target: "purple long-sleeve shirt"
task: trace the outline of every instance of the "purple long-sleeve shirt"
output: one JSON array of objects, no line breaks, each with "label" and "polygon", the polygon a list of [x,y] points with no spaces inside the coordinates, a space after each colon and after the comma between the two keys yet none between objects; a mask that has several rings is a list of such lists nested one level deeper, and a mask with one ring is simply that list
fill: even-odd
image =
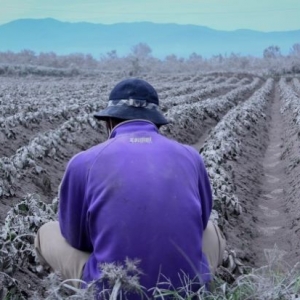
[{"label": "purple long-sleeve shirt", "polygon": [[84,268],[83,279],[88,282],[100,278],[99,263],[108,262],[124,262],[126,257],[141,260],[140,267],[144,273],[141,277],[141,284],[147,288],[155,287],[160,272],[164,275],[161,279],[169,278],[175,287],[184,285],[180,280],[184,271],[191,278],[198,276],[205,283],[210,280],[208,264],[202,249],[202,241],[203,231],[206,227],[212,206],[212,200],[210,184],[202,158],[192,147],[171,140],[161,135],[154,124],[141,120],[122,122],[114,128],[108,140],[74,156],[68,164],[60,189],[60,198],[59,220],[62,234],[71,245],[78,249],[92,253]]}]

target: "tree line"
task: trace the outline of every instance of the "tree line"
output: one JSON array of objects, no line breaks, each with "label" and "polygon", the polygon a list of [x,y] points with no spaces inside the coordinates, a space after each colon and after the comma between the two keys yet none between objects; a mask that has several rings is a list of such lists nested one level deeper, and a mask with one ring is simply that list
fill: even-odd
[{"label": "tree line", "polygon": [[91,71],[111,71],[126,72],[127,75],[136,76],[144,72],[184,72],[193,71],[198,72],[221,71],[231,71],[260,72],[278,75],[300,73],[300,44],[293,44],[288,55],[282,55],[279,47],[275,45],[270,46],[263,50],[262,57],[244,56],[237,53],[232,53],[228,55],[215,55],[209,58],[205,58],[196,53],[191,53],[189,57],[184,58],[171,54],[162,59],[157,58],[152,55],[152,50],[150,46],[144,43],[140,43],[132,47],[131,52],[125,56],[119,56],[117,50],[113,50],[99,57],[98,59],[89,54],[75,53],[64,55],[60,55],[53,52],[44,53],[42,52],[38,54],[31,50],[25,49],[17,53],[10,51],[0,52],[0,74],[20,73],[22,75],[35,73],[42,75],[51,72],[57,75],[63,75],[62,73],[73,75],[79,74],[80,70]]}]

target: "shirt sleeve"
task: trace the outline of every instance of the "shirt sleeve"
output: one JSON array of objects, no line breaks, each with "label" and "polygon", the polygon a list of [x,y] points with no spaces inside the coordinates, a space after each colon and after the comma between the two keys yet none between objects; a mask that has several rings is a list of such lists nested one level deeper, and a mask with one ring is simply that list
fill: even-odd
[{"label": "shirt sleeve", "polygon": [[59,189],[59,222],[62,235],[72,247],[84,251],[92,252],[92,245],[89,237],[88,230],[87,219],[88,205],[85,198],[85,192],[87,173],[86,164],[81,154],[78,154],[70,160],[67,167]]},{"label": "shirt sleeve", "polygon": [[199,190],[201,202],[202,212],[202,216],[203,228],[205,229],[207,225],[212,209],[213,201],[212,196],[212,192],[208,174],[206,169],[202,158],[200,154],[200,162],[199,183]]}]

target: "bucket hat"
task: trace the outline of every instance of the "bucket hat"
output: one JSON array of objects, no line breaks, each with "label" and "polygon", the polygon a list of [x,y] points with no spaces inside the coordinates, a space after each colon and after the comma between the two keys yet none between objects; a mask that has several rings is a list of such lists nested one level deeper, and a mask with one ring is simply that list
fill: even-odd
[{"label": "bucket hat", "polygon": [[94,114],[94,117],[100,120],[105,120],[108,118],[117,118],[126,120],[139,119],[143,119],[148,120],[157,125],[163,125],[168,124],[167,120],[159,109],[159,99],[156,90],[147,82],[143,80],[134,78],[132,79],[127,79],[120,82],[113,88],[109,96],[108,104],[106,108]]}]

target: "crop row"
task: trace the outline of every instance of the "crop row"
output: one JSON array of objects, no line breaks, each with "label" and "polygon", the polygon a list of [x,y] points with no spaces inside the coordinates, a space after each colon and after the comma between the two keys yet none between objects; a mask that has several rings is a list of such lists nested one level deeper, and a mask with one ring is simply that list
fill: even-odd
[{"label": "crop row", "polygon": [[192,144],[196,143],[203,133],[206,128],[211,125],[211,121],[217,122],[232,108],[240,102],[245,101],[246,95],[255,91],[261,83],[261,79],[255,78],[252,83],[235,89],[225,95],[211,99],[200,101],[190,104],[185,104],[174,106],[167,111],[166,116],[169,120],[170,124],[162,129],[163,133],[181,142]]},{"label": "crop row", "polygon": [[[172,93],[177,87],[182,85],[183,84],[188,84],[188,82],[200,82],[206,79],[207,76],[203,76],[195,75],[197,76],[190,75],[186,75],[178,74],[175,76],[170,76],[170,74],[166,75],[162,74],[159,75],[161,76],[156,76],[154,77],[150,75],[145,77],[144,79],[154,86],[161,99],[165,96],[162,95],[166,94],[167,96],[168,92]],[[212,80],[216,77],[214,77],[210,80]]]},{"label": "crop row", "polygon": [[300,228],[299,223],[300,214],[299,209],[299,201],[300,193],[299,188],[300,162],[299,151],[300,143],[299,139],[300,133],[300,98],[299,81],[295,79],[291,82],[287,82],[286,78],[282,78],[279,82],[281,106],[281,111],[284,122],[284,131],[281,158],[284,163],[285,179],[285,185],[290,187],[284,191],[284,198],[286,211],[289,215],[287,228],[289,228],[288,233],[291,247],[290,248],[291,256],[298,257],[298,250],[300,246],[299,237],[299,232]]},{"label": "crop row", "polygon": [[[66,105],[79,105],[83,102],[89,102],[96,101],[100,98],[107,98],[112,84],[107,77],[98,80],[100,81],[90,82],[80,81],[71,83],[65,79],[59,81],[55,80],[43,81],[32,81],[25,82],[4,78],[0,85],[0,100],[1,110],[0,115],[2,118],[14,115],[19,113],[38,112],[44,107],[50,109],[59,107],[63,103]],[[155,86],[161,99],[174,96],[173,93],[177,94],[181,94],[188,90],[196,90],[198,85],[201,81],[200,79],[198,83],[191,82],[192,76],[177,76],[175,81],[170,83],[170,77],[167,82],[159,81]],[[235,78],[230,77],[227,81],[235,83]],[[204,75],[202,79],[208,79]]]},{"label": "crop row", "polygon": [[220,78],[222,82],[224,79],[225,81],[225,77],[219,78],[221,77],[213,77],[205,78],[195,81],[190,79],[192,78],[189,77],[185,77],[187,78],[182,78],[182,80],[176,84],[177,83],[172,83],[172,89],[167,91],[162,91],[160,87],[160,82],[156,88],[159,93],[160,99],[165,99],[169,97],[179,96],[182,95],[189,94],[201,88],[205,88],[207,85],[212,84],[220,84]]},{"label": "crop row", "polygon": [[228,83],[228,82],[213,84],[214,83],[204,84],[199,84],[195,85],[195,91],[188,93],[183,93],[173,97],[169,96],[161,102],[161,106],[163,111],[165,111],[174,106],[182,104],[188,104],[199,101],[205,98],[210,96],[215,93],[225,90],[237,88],[249,83],[249,79],[245,78],[235,83]]},{"label": "crop row", "polygon": [[[281,112],[284,117],[286,124],[286,128],[288,128],[285,133],[285,140],[283,152],[281,158],[286,161],[286,168],[285,172],[289,177],[291,175],[299,164],[299,154],[297,143],[295,143],[295,137],[299,137],[300,129],[300,97],[297,93],[299,85],[299,81],[293,80],[293,84],[295,91],[289,82],[288,84],[285,78],[281,78],[279,82],[280,96],[282,104],[281,107]],[[291,186],[294,186],[297,181],[297,176],[291,176],[292,178]],[[297,199],[298,197],[293,198]]]},{"label": "crop row", "polygon": [[[162,100],[172,96],[179,96],[186,93],[188,94],[193,92],[200,88],[204,88],[208,85],[214,84],[215,85],[220,84],[225,82],[229,84],[234,84],[239,82],[240,80],[239,78],[233,75],[221,76],[215,75],[217,74],[211,75],[205,75],[201,74],[203,75],[199,75],[193,76],[189,75],[180,77],[173,80],[168,77],[166,82],[164,82],[160,79],[150,77],[149,80],[150,83],[153,83],[159,95]],[[251,81],[249,77],[243,76],[243,79],[248,79],[248,84]]]},{"label": "crop row", "polygon": [[37,160],[46,157],[52,157],[54,158],[57,153],[59,146],[63,146],[67,143],[72,143],[73,139],[71,135],[72,132],[79,132],[87,125],[100,132],[104,131],[103,126],[93,118],[93,114],[86,113],[72,118],[65,122],[58,128],[38,135],[33,139],[31,140],[29,144],[18,149],[14,155],[10,157],[4,157],[0,158],[0,196],[5,195],[7,196],[14,195],[14,180],[20,177],[21,175],[20,171],[25,168],[29,167],[34,168],[37,174],[45,171],[37,165]]},{"label": "crop row", "polygon": [[295,89],[295,90],[300,97],[300,83],[299,79],[295,78],[293,78],[293,85]]},{"label": "crop row", "polygon": [[242,144],[244,139],[248,134],[250,129],[258,128],[261,122],[265,123],[266,117],[265,112],[269,97],[274,85],[274,81],[269,79],[262,88],[255,92],[248,100],[229,111],[227,115],[218,123],[208,137],[201,151],[205,159],[206,163],[212,182],[215,203],[215,207],[223,216],[228,215],[233,213],[240,214],[242,210],[235,192],[232,169],[228,163],[231,160],[236,160],[238,156],[242,154],[240,145]]},{"label": "crop row", "polygon": [[[261,147],[262,140],[261,133],[266,131],[266,112],[271,93],[275,84],[272,79],[268,79],[264,86],[255,92],[249,99],[230,110],[214,128],[207,138],[200,152],[204,158],[207,169],[211,182],[213,192],[214,208],[211,218],[220,225],[223,230],[234,215],[238,215],[242,213],[243,209],[237,195],[237,188],[235,180],[235,171],[231,162],[238,161],[242,156],[254,159],[252,149]],[[236,252],[232,249],[226,257],[229,262],[228,267],[230,273],[241,273],[241,263],[236,257]],[[246,139],[252,140],[246,145]]]},{"label": "crop row", "polygon": [[84,113],[91,113],[96,111],[104,107],[104,102],[99,99],[96,101],[86,101],[80,104],[75,104],[71,105],[65,104],[61,104],[61,106],[55,107],[41,107],[39,111],[33,112],[20,112],[11,116],[4,118],[0,118],[0,131],[4,133],[7,138],[16,138],[17,132],[13,130],[13,128],[20,125],[26,128],[30,127],[30,124],[39,124],[44,121],[52,123],[56,120],[66,119],[67,120],[73,117],[75,117]]},{"label": "crop row", "polygon": [[[281,113],[286,113],[284,112],[288,111],[291,118],[295,124],[300,125],[300,112],[299,97],[292,87],[292,86],[287,83],[285,78],[282,77],[279,82],[280,96],[283,101],[283,104],[281,109]],[[297,87],[297,85],[294,86]]]},{"label": "crop row", "polygon": [[52,107],[58,107],[63,103],[66,105],[75,105],[88,100],[93,101],[91,100],[97,101],[97,99],[104,96],[106,97],[108,92],[108,84],[100,84],[98,85],[93,83],[89,84],[81,83],[79,81],[74,84],[70,84],[63,80],[57,84],[56,82],[51,84],[43,82],[37,83],[31,82],[23,87],[18,86],[15,82],[4,82],[1,87],[0,101],[1,109],[0,116],[3,118],[21,112],[25,113],[28,112],[34,112],[38,111],[43,107],[50,109]]}]

